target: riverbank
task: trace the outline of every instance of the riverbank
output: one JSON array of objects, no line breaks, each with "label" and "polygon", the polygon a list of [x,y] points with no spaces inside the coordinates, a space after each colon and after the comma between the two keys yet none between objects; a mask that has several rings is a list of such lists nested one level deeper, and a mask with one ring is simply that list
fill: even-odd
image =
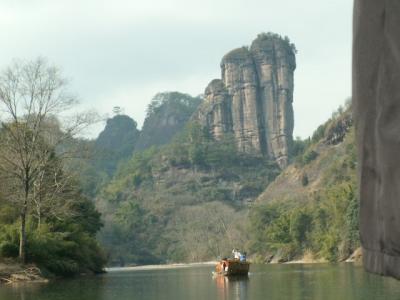
[{"label": "riverbank", "polygon": [[[14,261],[10,261],[4,262],[0,262],[0,284],[8,284],[22,282],[38,282],[45,283],[50,280],[42,275],[42,271],[36,266],[31,264],[29,265],[23,265],[18,263]],[[207,265],[214,266],[218,261],[206,261],[208,262],[186,263],[179,263],[159,265],[143,265],[137,266],[117,267],[113,267],[105,268],[105,272],[135,271],[146,270],[156,270],[169,269],[188,268],[198,266],[203,266]]]},{"label": "riverbank", "polygon": [[[42,275],[42,271],[36,266],[31,264],[29,265],[23,265],[11,260],[9,261],[0,261],[0,283],[6,284],[20,282],[48,282],[49,280]],[[135,271],[148,270],[155,270],[172,269],[187,268],[199,266],[215,266],[219,261],[206,261],[208,262],[184,263],[180,263],[156,265],[144,265],[120,267],[113,267],[105,268],[105,272]],[[328,263],[328,261],[324,259],[315,259],[313,255],[308,254],[303,256],[302,258],[285,262],[278,262],[270,261],[269,264],[313,264]],[[362,255],[361,248],[358,248],[346,262],[360,262]]]},{"label": "riverbank", "polygon": [[[183,268],[187,268],[199,266],[207,266],[205,265],[215,266],[219,261],[206,261],[208,262],[184,263],[165,264],[155,265],[143,265],[133,266],[117,267],[113,267],[105,268],[106,273],[107,272],[132,271],[151,270],[174,269]],[[322,258],[317,258],[309,252],[300,258],[288,261],[284,261],[272,260],[268,262],[258,262],[260,261],[250,259],[248,262],[258,264],[256,263],[263,264],[324,264],[331,263],[327,260]],[[362,260],[362,253],[361,248],[357,248],[354,252],[348,259],[344,260],[345,262],[352,263],[361,264]]]},{"label": "riverbank", "polygon": [[[115,267],[111,267],[105,268],[105,272],[111,272],[132,271],[153,270],[174,269],[187,268],[199,266],[215,266],[219,261],[206,261],[208,262],[184,263],[165,264],[155,265],[143,265],[133,266]],[[326,264],[330,262],[325,259],[310,259],[308,256],[303,258],[289,261],[285,262],[277,262],[261,263],[253,262],[249,260],[250,263],[259,264]],[[356,262],[351,260],[346,260],[346,262]]]},{"label": "riverbank", "polygon": [[[258,256],[256,255],[248,259],[252,262],[262,264],[313,264],[330,263],[330,261],[325,258],[322,258],[315,254],[310,251],[306,251],[302,256],[297,256],[289,260],[283,255],[281,251],[277,251],[276,253],[268,255],[264,257]],[[339,259],[335,262],[347,262],[359,264],[362,264],[362,250],[359,246],[349,257]]]},{"label": "riverbank", "polygon": [[[315,257],[312,253],[308,252],[301,258],[296,260],[292,260],[287,262],[283,262],[286,264],[306,264],[325,263],[329,263],[329,261],[325,259],[321,258],[315,258]],[[359,247],[347,258],[343,260],[339,261],[340,262],[345,262],[349,263],[362,264],[362,249],[363,248]]]},{"label": "riverbank", "polygon": [[2,261],[0,264],[0,284],[7,284],[21,282],[48,282],[48,279],[43,276],[41,270],[36,266],[31,264],[27,265],[23,265],[14,261]]},{"label": "riverbank", "polygon": [[214,265],[218,263],[217,261],[208,261],[208,262],[186,263],[162,264],[164,265],[144,265],[136,266],[118,267],[114,267],[106,268],[105,271],[107,272],[120,271],[149,270],[168,269],[187,268],[197,266]]}]

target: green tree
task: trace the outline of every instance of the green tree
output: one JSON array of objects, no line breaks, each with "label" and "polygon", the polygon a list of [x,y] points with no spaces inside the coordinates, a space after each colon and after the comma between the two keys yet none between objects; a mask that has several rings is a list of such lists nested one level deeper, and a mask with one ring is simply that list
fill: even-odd
[{"label": "green tree", "polygon": [[49,65],[42,58],[26,63],[17,62],[4,70],[0,75],[0,85],[1,133],[0,169],[3,178],[7,183],[9,195],[8,199],[13,200],[18,207],[20,218],[20,235],[19,256],[22,262],[26,262],[26,219],[31,207],[33,188],[38,181],[43,171],[51,162],[54,149],[64,141],[69,139],[87,125],[91,120],[87,114],[77,114],[72,117],[69,124],[65,123],[62,131],[53,123],[54,117],[71,109],[76,101],[65,89],[66,83],[57,68]]},{"label": "green tree", "polygon": [[199,124],[193,123],[188,124],[186,131],[188,146],[188,156],[190,163],[194,166],[200,166],[204,164],[205,160],[205,155],[207,150],[206,139],[203,128]]}]

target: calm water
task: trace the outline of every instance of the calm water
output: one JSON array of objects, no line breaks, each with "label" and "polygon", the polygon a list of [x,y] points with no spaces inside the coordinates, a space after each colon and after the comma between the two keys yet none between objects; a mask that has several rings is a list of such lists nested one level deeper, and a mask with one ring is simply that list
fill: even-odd
[{"label": "calm water", "polygon": [[173,269],[130,271],[114,271],[101,276],[59,281],[48,284],[34,284],[14,286],[0,286],[0,300],[118,300],[151,299],[176,300],[187,299],[249,299],[286,300],[308,299],[335,300],[358,299],[362,300],[400,299],[400,281],[368,274],[359,267],[355,267],[350,264],[340,265],[251,265],[251,275],[246,279],[238,279],[234,280],[222,277],[215,278],[211,277],[212,266],[207,266]]}]

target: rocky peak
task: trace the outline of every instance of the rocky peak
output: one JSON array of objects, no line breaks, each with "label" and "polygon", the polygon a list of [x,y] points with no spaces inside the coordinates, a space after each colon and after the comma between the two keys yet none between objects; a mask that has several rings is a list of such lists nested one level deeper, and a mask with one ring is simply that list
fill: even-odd
[{"label": "rocky peak", "polygon": [[157,146],[169,143],[176,134],[181,131],[199,105],[202,99],[198,97],[193,97],[187,94],[176,92],[166,92],[155,95],[148,107],[147,111],[147,115],[142,128],[139,139],[134,150],[139,151],[144,150],[153,146]]},{"label": "rocky peak", "polygon": [[215,79],[211,81],[205,90],[205,101],[210,101],[214,100],[213,98],[209,98],[210,95],[226,95],[227,93],[226,87],[222,81],[223,80],[217,79]]},{"label": "rocky peak", "polygon": [[117,115],[112,118],[107,119],[107,123],[103,131],[101,132],[96,140],[96,146],[109,150],[114,150],[122,146],[125,148],[123,152],[128,155],[132,153],[135,143],[139,134],[139,130],[137,128],[137,123],[133,119],[126,115]]},{"label": "rocky peak", "polygon": [[272,33],[259,35],[253,42],[250,48],[244,47],[232,50],[223,57],[221,63],[221,80],[215,79],[209,84],[205,91],[205,100],[193,118],[198,121],[209,130],[211,135],[218,139],[227,133],[233,133],[239,151],[256,155],[263,155],[276,160],[281,167],[285,167],[288,162],[288,154],[291,143],[294,123],[292,102],[293,98],[293,74],[296,67],[294,46],[288,39]]},{"label": "rocky peak", "polygon": [[99,135],[95,142],[96,156],[96,165],[99,169],[104,170],[110,175],[114,172],[119,161],[127,158],[131,156],[133,152],[140,133],[137,127],[137,123],[131,117],[124,115],[117,115],[112,118],[108,119],[105,128]]}]

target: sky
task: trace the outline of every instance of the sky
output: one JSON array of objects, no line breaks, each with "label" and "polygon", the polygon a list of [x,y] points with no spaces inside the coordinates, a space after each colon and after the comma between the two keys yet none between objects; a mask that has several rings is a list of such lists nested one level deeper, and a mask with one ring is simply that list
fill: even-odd
[{"label": "sky", "polygon": [[[220,78],[220,63],[222,56],[232,49],[250,44],[260,32],[274,32],[288,37],[295,43],[298,50],[295,76],[294,105],[295,121],[294,136],[307,137],[321,124],[351,95],[351,67],[352,1],[346,0],[323,1],[317,0],[151,0],[144,1],[127,0],[0,0],[0,69],[7,67],[15,59],[30,60],[41,56],[60,67],[70,83],[69,89],[79,96],[81,109],[96,109],[101,115],[112,114],[113,106],[119,106],[141,126],[144,120],[146,108],[155,93],[167,91],[180,91],[195,96],[203,93],[206,86],[213,78]],[[87,134],[94,138],[105,124],[98,124]]]}]

